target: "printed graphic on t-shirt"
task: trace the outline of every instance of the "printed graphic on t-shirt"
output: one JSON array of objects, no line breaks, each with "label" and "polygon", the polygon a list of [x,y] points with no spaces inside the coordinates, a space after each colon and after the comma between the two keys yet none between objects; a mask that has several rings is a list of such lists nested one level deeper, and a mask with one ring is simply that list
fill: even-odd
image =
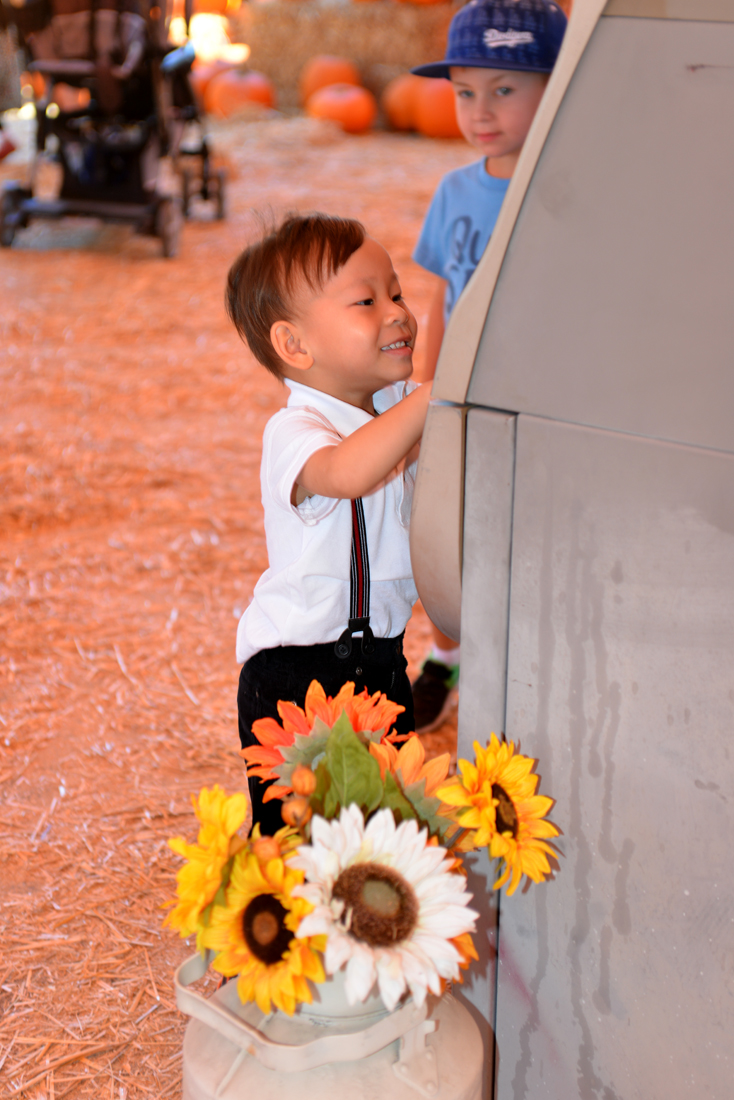
[{"label": "printed graphic on t-shirt", "polygon": [[449,232],[449,251],[450,259],[446,269],[447,286],[445,304],[446,316],[450,314],[457,299],[465,287],[479,262],[484,250],[482,227],[476,228],[471,215],[461,215],[452,222]]},{"label": "printed graphic on t-shirt", "polygon": [[448,283],[445,299],[444,320],[448,321],[449,316],[477,265],[493,230],[510,180],[489,176],[486,170],[485,161],[481,160],[449,173],[440,183],[429,208],[414,254],[415,261]]}]

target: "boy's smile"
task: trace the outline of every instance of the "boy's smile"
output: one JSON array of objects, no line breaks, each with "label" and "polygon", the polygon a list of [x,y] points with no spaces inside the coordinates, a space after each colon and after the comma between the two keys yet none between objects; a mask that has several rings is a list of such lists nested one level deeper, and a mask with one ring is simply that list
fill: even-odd
[{"label": "boy's smile", "polygon": [[466,140],[486,156],[488,173],[500,178],[508,178],[513,174],[519,155],[547,83],[547,74],[542,73],[473,67],[451,67],[450,74],[456,97],[457,122]]},{"label": "boy's smile", "polygon": [[396,353],[403,356],[412,355],[412,345],[410,340],[401,340],[385,346],[381,348],[381,351],[387,353]]},{"label": "boy's smile", "polygon": [[373,413],[372,395],[384,386],[410,378],[417,325],[414,317],[403,300],[399,283],[388,254],[377,241],[367,236],[362,246],[353,253],[344,265],[319,288],[302,287],[294,297],[294,315],[291,321],[282,321],[273,326],[271,337],[278,352],[286,365],[283,375]]}]

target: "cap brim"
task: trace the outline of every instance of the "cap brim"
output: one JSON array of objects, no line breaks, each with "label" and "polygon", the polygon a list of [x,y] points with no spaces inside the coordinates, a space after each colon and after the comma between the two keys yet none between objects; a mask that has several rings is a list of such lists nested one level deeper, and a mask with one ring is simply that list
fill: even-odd
[{"label": "cap brim", "polygon": [[552,67],[543,67],[501,60],[487,59],[448,58],[440,62],[431,63],[416,67],[410,70],[411,74],[428,77],[450,79],[450,68],[487,68],[511,71],[523,71],[547,73],[552,72]]},{"label": "cap brim", "polygon": [[436,62],[416,67],[410,70],[411,74],[428,77],[438,77],[449,78],[449,65],[445,62]]}]

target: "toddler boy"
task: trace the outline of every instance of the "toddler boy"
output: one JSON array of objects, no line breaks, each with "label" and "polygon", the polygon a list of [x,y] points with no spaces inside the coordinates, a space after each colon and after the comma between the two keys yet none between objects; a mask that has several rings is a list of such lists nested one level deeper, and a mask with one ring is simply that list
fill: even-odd
[{"label": "toddler boy", "polygon": [[[553,0],[472,0],[455,15],[450,26],[445,60],[411,70],[418,75],[450,79],[455,90],[457,122],[466,141],[483,155],[479,161],[451,172],[442,179],[429,208],[413,258],[439,278],[427,325],[426,377],[433,378],[446,323],[457,300],[481,258],[493,230],[503,200],[562,42],[566,24],[565,14]],[[441,723],[458,677],[459,646],[433,627],[434,645],[413,688],[416,730],[423,733]]]},{"label": "toddler boy", "polygon": [[[303,706],[308,685],[315,678],[332,697],[349,680],[357,691],[383,692],[406,709],[396,723],[399,733],[414,729],[411,690],[403,654],[403,632],[417,596],[410,567],[409,528],[415,459],[430,396],[430,387],[409,383],[417,323],[404,301],[388,254],[356,221],[319,214],[291,217],[240,255],[230,270],[226,295],[229,316],[257,359],[290,389],[287,406],[272,417],[264,430],[261,484],[269,567],[257,583],[252,601],[237,627],[237,660],[243,662],[238,693],[239,733],[243,747],[257,743],[250,730],[256,718],[277,717],[277,701],[283,698]],[[254,819],[268,835],[282,826],[278,800],[263,803],[264,783],[250,780]]]}]

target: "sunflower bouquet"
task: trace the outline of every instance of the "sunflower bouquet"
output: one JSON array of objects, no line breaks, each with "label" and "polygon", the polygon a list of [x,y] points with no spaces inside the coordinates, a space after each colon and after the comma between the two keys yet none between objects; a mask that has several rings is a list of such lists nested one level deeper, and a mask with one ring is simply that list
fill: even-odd
[{"label": "sunflower bouquet", "polygon": [[314,985],[343,970],[348,1003],[364,1002],[375,985],[390,1011],[409,992],[420,1006],[429,992],[437,995],[477,957],[471,937],[478,914],[471,909],[462,862],[465,853],[485,846],[501,866],[494,886],[512,894],[524,875],[538,883],[550,873],[548,840],[559,832],[546,817],[553,800],[538,795],[534,761],[492,734],[486,749],[475,741],[476,762],[459,761],[459,775],[449,778],[449,753],[427,762],[418,736],[401,737],[390,730],[402,708],[381,694],[355,693],[351,683],[330,699],[315,681],[307,693],[304,709],[283,701],[278,706],[281,723],[265,718],[252,725],[259,744],[242,750],[250,774],[270,783],[265,799],[281,798],[284,827],[272,837],[261,837],[257,824],[246,839],[239,835],[248,813],[245,794],[226,795],[217,785],[193,800],[200,827],[196,845],[174,837],[168,845],[187,861],[177,875],[177,899],[165,922],[186,937],[195,934],[198,950],[213,952],[213,968],[226,976],[238,976],[237,992],[243,1002],[255,1001],[264,1014],[276,1008],[291,1015],[299,1003],[312,1001]]}]

